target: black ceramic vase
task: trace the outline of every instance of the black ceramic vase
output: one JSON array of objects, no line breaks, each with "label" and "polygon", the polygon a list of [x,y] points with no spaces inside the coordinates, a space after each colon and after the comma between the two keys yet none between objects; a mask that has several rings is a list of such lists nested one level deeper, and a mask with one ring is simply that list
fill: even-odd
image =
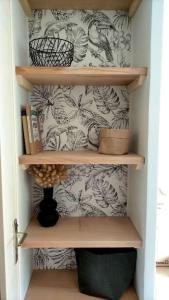
[{"label": "black ceramic vase", "polygon": [[40,210],[37,217],[39,222],[41,226],[46,227],[54,226],[57,222],[59,218],[59,214],[57,210],[56,211],[57,206],[57,202],[53,199],[53,187],[51,188],[45,188],[43,189],[44,193],[44,199],[41,201],[39,206]]}]

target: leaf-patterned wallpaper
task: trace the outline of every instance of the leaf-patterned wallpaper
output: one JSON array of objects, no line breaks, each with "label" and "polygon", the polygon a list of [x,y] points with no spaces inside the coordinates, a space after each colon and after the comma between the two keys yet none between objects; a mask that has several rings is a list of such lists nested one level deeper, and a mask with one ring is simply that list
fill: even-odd
[{"label": "leaf-patterned wallpaper", "polygon": [[[98,140],[100,128],[104,127],[115,128],[127,128],[129,124],[128,114],[129,110],[129,103],[127,91],[125,87],[104,86],[71,86],[35,86],[30,98],[31,103],[39,110],[42,127],[41,132],[44,150],[66,150],[70,151],[75,149],[82,150],[88,149],[97,151],[98,146]],[[29,20],[29,27],[30,41],[36,38],[45,36],[66,39],[74,44],[74,55],[72,66],[131,66],[131,35],[130,20],[126,12],[120,11],[90,11],[86,10],[76,11],[71,10],[67,11],[54,10],[40,11],[34,10],[32,19]],[[58,203],[58,210],[61,215],[74,216],[91,216],[98,215],[120,216],[126,214],[127,192],[127,166],[99,165],[73,165],[69,167],[69,179],[63,184],[54,186],[54,197]],[[35,269],[75,268],[76,264],[73,249],[34,249],[34,253],[33,257]],[[42,189],[35,184],[33,187],[33,208],[35,213],[37,212],[39,203],[43,197]]]},{"label": "leaf-patterned wallpaper", "polygon": [[29,22],[29,32],[30,40],[41,37],[52,37],[64,39],[74,44],[74,56],[72,66],[119,66],[123,67],[131,65],[131,34],[130,19],[125,11],[101,11],[79,10],[80,11],[72,10],[67,11],[55,10],[34,10],[32,19]]}]

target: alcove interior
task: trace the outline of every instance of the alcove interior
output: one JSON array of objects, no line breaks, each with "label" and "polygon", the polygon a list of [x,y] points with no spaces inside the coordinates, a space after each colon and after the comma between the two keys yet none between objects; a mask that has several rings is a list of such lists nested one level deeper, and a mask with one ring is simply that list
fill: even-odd
[{"label": "alcove interior", "polygon": [[[23,153],[22,134],[20,112],[22,105],[28,100],[40,110],[44,130],[42,134],[44,149],[49,150],[97,149],[99,128],[110,126],[116,128],[125,128],[129,126],[132,130],[134,138],[132,148],[138,153],[145,156],[145,165],[141,170],[137,170],[133,167],[122,166],[78,165],[70,167],[70,177],[63,185],[54,187],[54,197],[57,201],[59,212],[64,215],[78,216],[89,215],[118,215],[122,216],[126,214],[130,217],[141,237],[144,240],[146,230],[145,223],[147,196],[147,154],[148,130],[149,74],[143,86],[130,95],[125,87],[86,87],[82,86],[64,87],[48,86],[34,87],[33,93],[28,93],[15,83],[15,107],[17,124],[16,130],[17,134],[18,156]],[[45,34],[57,36],[64,39],[69,36],[69,39],[76,37],[77,41],[72,66],[118,66],[122,67],[129,66],[149,66],[150,30],[145,31],[145,24],[150,27],[151,6],[144,0],[134,17],[130,19],[124,11],[101,11],[97,12],[88,10],[76,11],[34,11],[32,20],[27,21],[17,0],[13,3],[13,37],[14,51],[13,55],[14,65],[31,65],[29,53],[29,41]],[[25,295],[31,275],[33,269],[75,268],[73,249],[42,249],[30,250],[20,249],[21,262],[20,275],[22,281],[20,294]],[[24,231],[39,202],[42,198],[42,190],[32,182],[28,175],[18,165],[18,176],[20,184],[18,196],[18,217],[21,221],[19,225]],[[143,295],[145,263],[145,248],[138,250],[136,277],[136,286],[138,295]],[[99,46],[94,45],[98,35],[108,35],[113,51],[111,54],[108,47],[98,52]],[[94,18],[102,24],[98,33],[93,23]],[[109,198],[113,199],[113,203],[104,197],[105,192],[110,194]],[[112,27],[109,23],[113,23],[118,32]],[[89,34],[90,24],[93,28]],[[104,96],[108,101],[103,101]]]},{"label": "alcove interior", "polygon": [[[58,150],[62,151],[83,150],[90,150],[97,151],[99,142],[99,132],[100,128],[108,127],[117,128],[128,128],[129,124],[129,95],[126,87],[100,86],[48,86],[35,86],[29,100],[40,112],[40,116],[43,126],[42,138],[44,150]],[[75,67],[90,66],[102,67],[111,66],[130,66],[132,57],[131,26],[131,21],[125,11],[106,11],[72,10],[66,11],[48,10],[44,11],[33,11],[33,17],[29,21],[29,37],[30,41],[43,36],[54,37],[74,42],[74,57],[71,66]],[[54,186],[54,196],[58,204],[57,208],[61,216],[122,216],[126,215],[128,166],[96,165],[72,165],[72,167],[68,166],[69,170],[68,179],[62,184]],[[76,268],[74,249],[39,249],[35,249],[33,255],[34,268],[39,269]],[[33,208],[35,211],[42,198],[42,189],[33,184]],[[99,49],[100,42],[104,43],[103,48]],[[115,23],[118,32],[112,27]],[[99,30],[97,27],[97,22],[99,25]]]}]

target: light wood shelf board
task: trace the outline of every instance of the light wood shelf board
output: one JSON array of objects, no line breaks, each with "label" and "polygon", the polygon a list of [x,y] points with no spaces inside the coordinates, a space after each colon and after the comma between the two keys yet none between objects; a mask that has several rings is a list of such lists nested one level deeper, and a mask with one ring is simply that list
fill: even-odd
[{"label": "light wood shelf board", "polygon": [[[101,298],[89,296],[83,294],[79,292],[78,285],[77,274],[76,270],[46,270],[42,271],[34,271],[32,276],[25,300],[44,300],[48,299],[53,300],[92,300],[101,299]],[[126,291],[122,297],[118,300],[138,300],[137,296],[133,287],[129,287]]]},{"label": "light wood shelf board", "polygon": [[19,157],[19,164],[23,165],[42,164],[116,164],[114,165],[121,164],[134,165],[139,166],[139,169],[144,163],[144,157],[136,154],[131,153],[123,155],[109,155],[99,154],[98,152],[90,151],[45,151],[32,155],[23,155]]},{"label": "light wood shelf board", "polygon": [[33,85],[77,85],[125,85],[129,85],[141,76],[146,76],[147,72],[147,68],[144,67],[140,68],[128,68],[106,67],[84,67],[80,68],[74,67],[38,67],[20,66],[16,66],[16,75],[22,76],[22,77]]},{"label": "light wood shelf board", "polygon": [[30,17],[30,10],[33,9],[59,9],[64,10],[71,9],[85,9],[90,10],[88,9],[95,10],[124,10],[129,11],[129,16],[133,16],[137,9],[141,0],[88,0],[57,0],[27,0],[20,0],[26,15]]},{"label": "light wood shelf board", "polygon": [[22,244],[22,248],[73,248],[80,247],[80,248],[89,247],[87,248],[96,247],[110,248],[117,247],[130,247],[139,248],[143,245],[140,237],[131,221],[128,217],[104,217],[61,217],[56,225],[52,227],[46,228],[40,226],[37,220],[33,218],[26,231],[27,235],[25,239]]}]

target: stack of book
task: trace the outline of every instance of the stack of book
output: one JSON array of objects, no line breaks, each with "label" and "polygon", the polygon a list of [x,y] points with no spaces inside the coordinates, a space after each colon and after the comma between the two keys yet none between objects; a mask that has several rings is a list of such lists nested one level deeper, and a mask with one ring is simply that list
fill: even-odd
[{"label": "stack of book", "polygon": [[22,110],[22,117],[23,133],[25,146],[25,150],[26,154],[35,154],[40,152],[41,150],[42,152],[42,146],[40,134],[40,129],[39,125],[38,114],[35,108],[34,109],[31,105],[27,104]]}]

